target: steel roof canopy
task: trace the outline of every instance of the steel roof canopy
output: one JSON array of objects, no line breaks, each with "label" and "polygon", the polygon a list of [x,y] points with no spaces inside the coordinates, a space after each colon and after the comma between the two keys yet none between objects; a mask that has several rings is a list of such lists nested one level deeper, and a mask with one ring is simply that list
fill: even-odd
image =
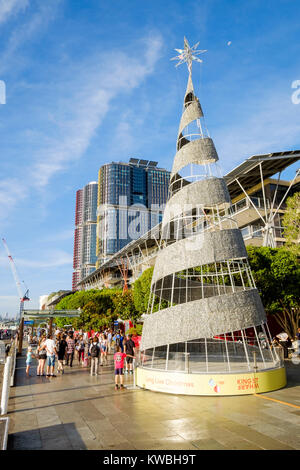
[{"label": "steel roof canopy", "polygon": [[260,155],[256,155],[252,156],[224,176],[227,185],[232,199],[240,194],[241,190],[240,187],[236,181],[238,178],[246,191],[261,182],[261,178],[259,166],[262,165],[262,171],[264,180],[282,171],[300,159],[300,150],[294,150],[292,151],[286,151]]}]

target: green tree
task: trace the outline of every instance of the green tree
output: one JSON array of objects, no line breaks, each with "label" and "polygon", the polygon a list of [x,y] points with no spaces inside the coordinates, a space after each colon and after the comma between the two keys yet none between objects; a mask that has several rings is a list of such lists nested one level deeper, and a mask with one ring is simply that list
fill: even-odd
[{"label": "green tree", "polygon": [[116,289],[104,289],[100,290],[96,289],[85,291],[78,291],[71,295],[61,300],[56,307],[57,310],[74,310],[80,308],[82,311],[80,318],[64,318],[56,319],[56,324],[61,327],[65,324],[72,324],[73,328],[95,329],[97,330],[105,326],[110,326],[116,316],[114,312],[113,296],[121,290]]},{"label": "green tree", "polygon": [[124,292],[118,292],[114,295],[113,300],[114,308],[114,312],[117,318],[121,318],[123,320],[131,320],[134,324],[141,315],[141,313],[136,310],[133,297],[133,290],[128,290]]},{"label": "green tree", "polygon": [[262,299],[263,304],[267,313],[274,315],[279,325],[288,333],[290,337],[294,338],[299,324],[300,303],[299,301],[300,267],[296,255],[292,252],[284,248],[278,248],[274,249],[266,247],[247,247],[248,256],[254,279]]},{"label": "green tree", "polygon": [[297,192],[292,196],[287,199],[286,204],[286,211],[284,215],[282,220],[282,224],[284,227],[284,231],[283,233],[286,240],[285,247],[294,253],[298,256],[300,256],[300,192]]},{"label": "green tree", "polygon": [[[134,282],[133,291],[133,298],[135,307],[140,316],[145,313],[147,313],[148,306],[151,289],[151,284],[153,273],[154,268],[152,266],[143,272],[143,274]],[[159,300],[156,296],[153,306],[153,312],[158,310],[159,306]],[[161,309],[166,308],[169,304],[165,301],[161,301]]]}]

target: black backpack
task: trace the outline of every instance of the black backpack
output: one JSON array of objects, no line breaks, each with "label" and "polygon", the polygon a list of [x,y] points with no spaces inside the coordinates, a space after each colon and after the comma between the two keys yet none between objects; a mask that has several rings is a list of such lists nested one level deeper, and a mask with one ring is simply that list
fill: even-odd
[{"label": "black backpack", "polygon": [[98,345],[92,345],[91,350],[91,357],[98,357],[99,353],[99,350]]}]

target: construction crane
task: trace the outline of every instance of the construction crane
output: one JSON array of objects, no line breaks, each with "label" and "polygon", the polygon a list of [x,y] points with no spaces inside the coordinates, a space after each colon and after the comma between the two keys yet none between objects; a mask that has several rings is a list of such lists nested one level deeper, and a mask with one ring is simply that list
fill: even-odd
[{"label": "construction crane", "polygon": [[[19,320],[21,321],[22,317],[22,313],[24,308],[24,302],[30,300],[29,295],[29,291],[25,285],[26,290],[24,295],[22,292],[22,289],[21,284],[14,261],[12,255],[11,255],[6,242],[4,238],[2,238],[2,241],[7,252],[7,253],[10,263],[12,271],[16,284],[20,299],[20,303]],[[25,284],[23,280],[24,286]]]}]

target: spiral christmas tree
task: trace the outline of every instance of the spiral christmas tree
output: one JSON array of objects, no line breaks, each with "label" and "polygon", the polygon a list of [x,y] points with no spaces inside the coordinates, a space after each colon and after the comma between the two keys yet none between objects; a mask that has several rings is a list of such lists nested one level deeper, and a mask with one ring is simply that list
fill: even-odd
[{"label": "spiral christmas tree", "polygon": [[[169,186],[169,194],[162,223],[162,236],[153,274],[149,307],[144,323],[141,346],[143,368],[160,371],[194,373],[223,373],[268,370],[282,367],[278,353],[270,347],[270,336],[266,320],[266,315],[249,266],[245,244],[232,212],[230,194],[218,168],[218,156],[214,143],[207,130],[201,105],[195,93],[192,81],[192,60],[202,61],[197,56],[204,51],[197,51],[197,44],[191,48],[185,38],[184,49],[178,50],[179,63],[187,62],[189,75],[178,132],[176,149]],[[214,393],[221,390],[211,377],[209,384]]]}]

